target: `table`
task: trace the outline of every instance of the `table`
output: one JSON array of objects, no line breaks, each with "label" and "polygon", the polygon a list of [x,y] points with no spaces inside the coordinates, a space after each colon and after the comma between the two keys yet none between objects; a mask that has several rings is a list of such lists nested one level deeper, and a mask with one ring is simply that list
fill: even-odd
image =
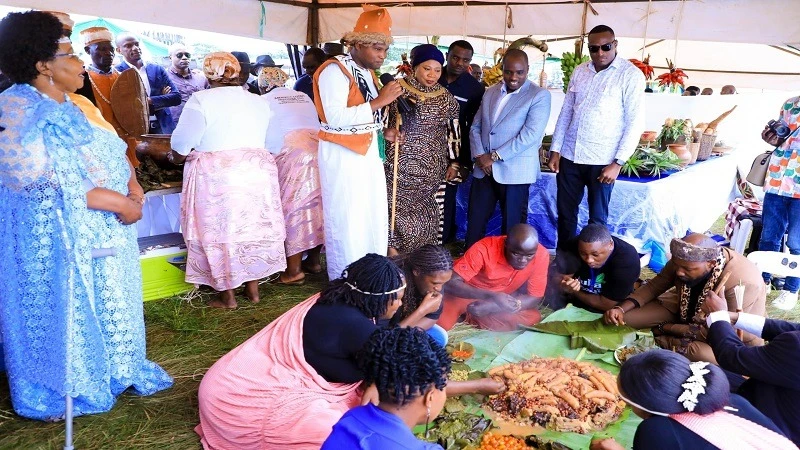
[{"label": "table", "polygon": [[[738,190],[735,182],[736,158],[728,154],[689,166],[684,170],[664,178],[641,182],[620,180],[616,182],[610,202],[608,223],[611,232],[638,246],[650,239],[667,245],[673,237],[683,236],[688,232],[704,232],[710,228],[737,195]],[[541,244],[548,248],[555,248],[557,237],[556,181],[554,173],[543,173],[537,181],[531,185],[527,221],[538,230]],[[457,211],[458,237],[463,239],[466,230],[468,197],[472,177],[459,187],[457,198]],[[498,235],[500,230],[499,207],[495,212],[487,227],[487,235]],[[586,225],[588,217],[588,206],[585,196],[579,214],[579,229]]]}]

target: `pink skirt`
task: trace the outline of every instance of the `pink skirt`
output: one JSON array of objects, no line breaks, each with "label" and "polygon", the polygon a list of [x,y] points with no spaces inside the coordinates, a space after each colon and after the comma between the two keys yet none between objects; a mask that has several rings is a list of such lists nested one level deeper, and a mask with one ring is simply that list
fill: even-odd
[{"label": "pink skirt", "polygon": [[318,130],[295,130],[285,136],[283,149],[275,158],[281,190],[281,197],[286,227],[286,255],[291,256],[312,249],[324,243],[323,212],[317,159],[318,151]]},{"label": "pink skirt", "polygon": [[264,149],[237,149],[215,152],[192,152],[188,157],[184,172],[183,194],[181,200],[181,224],[188,251],[186,277],[188,283],[208,285],[219,291],[233,289],[248,281],[258,280],[285,269],[286,265],[284,248],[285,230],[278,183],[277,168],[272,155]]},{"label": "pink skirt", "polygon": [[330,433],[333,426],[347,410],[358,405],[360,400],[359,383],[351,384],[329,383],[306,362],[303,350],[303,324],[307,311],[318,301],[318,293],[288,311],[262,330],[224,356],[212,366],[202,379],[198,394],[200,424],[195,428],[205,449],[268,450],[318,450]]}]

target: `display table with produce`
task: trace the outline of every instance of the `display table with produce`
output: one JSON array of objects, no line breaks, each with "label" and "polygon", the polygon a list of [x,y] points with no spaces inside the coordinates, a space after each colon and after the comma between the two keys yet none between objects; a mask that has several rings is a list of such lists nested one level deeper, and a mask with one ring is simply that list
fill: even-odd
[{"label": "display table with produce", "polygon": [[[652,239],[658,242],[667,243],[675,236],[683,236],[689,231],[703,232],[709,229],[736,196],[737,190],[735,180],[737,159],[727,154],[694,164],[681,171],[662,174],[661,178],[635,177],[620,177],[615,184],[609,205],[608,225],[613,234],[645,241]],[[548,248],[555,248],[557,238],[556,177],[555,173],[542,173],[537,182],[531,185],[528,209],[528,222],[537,229],[541,243]],[[457,197],[457,221],[459,225],[458,236],[463,239],[466,228],[470,179],[460,185]],[[500,231],[499,209],[496,210],[487,227],[487,235],[497,235]],[[588,219],[588,205],[585,197],[579,210],[579,227],[584,227]]]},{"label": "display table with produce", "polygon": [[[502,333],[482,330],[464,340],[476,349],[474,355],[463,363],[456,363],[454,369],[469,371],[469,377],[491,376],[504,380],[509,388],[505,393],[488,397],[468,396],[448,400],[442,413],[429,433],[429,440],[438,440],[446,450],[463,449],[528,448],[521,445],[525,442],[549,449],[588,449],[593,436],[612,437],[629,449],[640,420],[617,397],[615,376],[619,370],[619,364],[615,361],[613,349],[637,339],[636,331],[626,327],[609,327],[599,323],[600,315],[571,306],[551,314],[532,330]],[[518,440],[500,438],[501,435],[512,435]],[[424,426],[414,430],[423,434]]]}]

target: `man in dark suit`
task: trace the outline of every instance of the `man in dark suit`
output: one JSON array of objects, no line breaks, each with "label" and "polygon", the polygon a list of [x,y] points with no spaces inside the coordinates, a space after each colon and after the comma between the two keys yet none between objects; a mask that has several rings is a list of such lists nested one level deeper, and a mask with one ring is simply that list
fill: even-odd
[{"label": "man in dark suit", "polygon": [[456,233],[456,196],[459,184],[470,173],[472,166],[470,143],[470,129],[486,89],[479,81],[472,77],[468,70],[474,51],[470,43],[463,40],[457,40],[451,44],[446,55],[447,64],[443,67],[439,83],[449,91],[458,102],[460,108],[459,113],[459,122],[461,129],[461,146],[458,158],[461,170],[454,177],[447,180],[444,196],[442,242],[446,243],[454,241]]},{"label": "man in dark suit", "polygon": [[[744,313],[730,312],[726,300],[710,291],[701,308],[707,314],[708,336],[707,341],[713,350],[720,367],[730,372],[748,377],[738,389],[738,393],[748,400],[765,415],[771,419],[795,444],[800,445],[800,353],[800,324]],[[769,341],[768,345],[752,347],[746,346],[737,335],[734,328],[745,331]]]},{"label": "man in dark suit", "polygon": [[143,62],[139,39],[131,33],[121,33],[116,38],[117,51],[123,56],[123,62],[115,67],[120,72],[130,69],[134,69],[138,71],[144,84],[146,92],[148,92],[148,103],[150,114],[150,124],[149,133],[154,134],[171,134],[175,126],[169,107],[180,105],[181,101],[180,93],[169,78],[165,69],[159,65]]},{"label": "man in dark suit", "polygon": [[487,224],[499,200],[502,218],[501,234],[506,234],[514,225],[527,222],[528,197],[530,184],[536,181],[540,172],[539,151],[550,113],[551,97],[548,91],[533,84],[527,78],[529,68],[527,54],[521,50],[511,49],[503,57],[503,82],[487,89],[470,131],[471,156],[474,162],[473,179],[470,193],[466,239],[466,249],[484,237]]}]

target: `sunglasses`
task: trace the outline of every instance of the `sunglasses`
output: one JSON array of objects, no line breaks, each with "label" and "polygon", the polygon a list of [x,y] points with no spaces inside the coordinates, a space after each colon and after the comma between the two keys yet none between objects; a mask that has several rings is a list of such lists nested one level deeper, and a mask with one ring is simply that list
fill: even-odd
[{"label": "sunglasses", "polygon": [[180,59],[184,58],[185,56],[187,59],[191,59],[191,54],[187,52],[180,52],[175,54],[175,56]]},{"label": "sunglasses", "polygon": [[588,50],[589,48],[590,53],[595,53],[600,52],[598,51],[602,49],[605,53],[609,51],[613,48],[613,44],[616,43],[616,40],[609,43],[604,44],[600,45],[588,45]]},{"label": "sunglasses", "polygon": [[787,266],[791,269],[793,269],[797,268],[798,264],[798,263],[794,261],[791,262],[790,263],[788,258],[783,258],[781,262],[782,265]]}]

